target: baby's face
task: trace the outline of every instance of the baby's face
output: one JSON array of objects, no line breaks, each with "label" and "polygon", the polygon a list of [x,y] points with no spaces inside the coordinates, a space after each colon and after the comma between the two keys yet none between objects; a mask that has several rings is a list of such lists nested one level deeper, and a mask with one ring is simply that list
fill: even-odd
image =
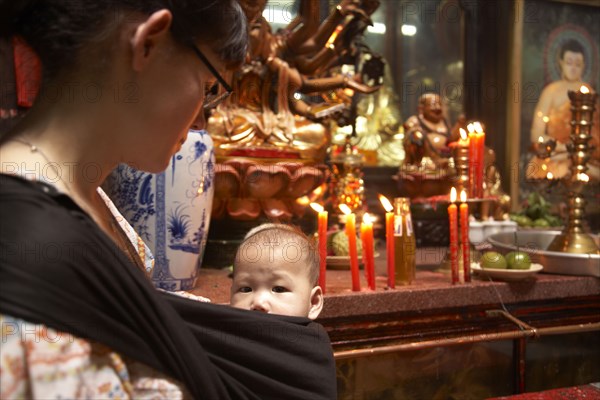
[{"label": "baby's face", "polygon": [[240,250],[235,267],[230,300],[231,306],[238,308],[291,316],[307,317],[313,319],[317,317],[322,307],[322,295],[320,287],[314,287],[309,281],[308,267],[303,257],[297,260],[293,250],[288,251],[288,257],[280,247],[273,248],[253,246],[248,246]]}]

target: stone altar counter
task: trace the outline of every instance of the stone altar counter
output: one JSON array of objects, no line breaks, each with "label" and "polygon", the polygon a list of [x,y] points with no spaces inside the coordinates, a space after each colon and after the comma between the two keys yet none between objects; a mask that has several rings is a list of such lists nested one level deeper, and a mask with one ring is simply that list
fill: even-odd
[{"label": "stone altar counter", "polygon": [[[479,387],[484,391],[472,398],[483,398],[570,386],[600,381],[600,366],[596,361],[600,355],[600,279],[593,277],[537,274],[531,279],[515,282],[494,282],[474,276],[470,284],[451,285],[449,271],[438,271],[446,250],[435,248],[417,248],[417,279],[412,285],[386,290],[385,256],[376,259],[377,291],[368,291],[361,269],[362,292],[352,292],[350,271],[327,270],[327,290],[323,312],[318,319],[330,336],[338,370],[338,399],[394,398],[389,394],[398,392],[400,397],[408,390],[418,394],[415,398],[434,398],[435,394],[448,388]],[[201,269],[197,286],[192,293],[209,297],[214,303],[228,303],[230,280],[227,270]],[[547,365],[558,365],[555,375],[548,376]],[[466,386],[465,379],[474,381]]]},{"label": "stone altar counter", "polygon": [[[377,291],[369,291],[361,268],[362,292],[352,292],[350,270],[327,270],[327,288],[324,307],[319,320],[340,317],[355,317],[367,315],[403,312],[421,312],[452,308],[486,305],[500,307],[502,303],[507,304],[591,296],[600,296],[600,279],[592,277],[557,275],[540,273],[529,279],[514,282],[492,281],[474,275],[471,283],[451,285],[449,271],[438,271],[437,267],[443,258],[444,250],[436,248],[418,248],[417,253],[417,277],[411,286],[399,286],[388,291],[384,255],[376,259]],[[229,299],[230,278],[226,269],[217,270],[205,268],[200,270],[198,282],[192,293],[210,298],[215,303],[228,303]]]}]

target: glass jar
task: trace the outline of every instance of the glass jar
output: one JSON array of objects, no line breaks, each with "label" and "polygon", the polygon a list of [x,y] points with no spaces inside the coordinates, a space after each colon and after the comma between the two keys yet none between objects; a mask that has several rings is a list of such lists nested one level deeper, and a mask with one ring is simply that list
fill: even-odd
[{"label": "glass jar", "polygon": [[394,226],[395,283],[398,285],[410,285],[415,278],[416,272],[416,240],[413,227],[410,209],[410,199],[403,197],[394,199],[394,207],[395,211]]}]

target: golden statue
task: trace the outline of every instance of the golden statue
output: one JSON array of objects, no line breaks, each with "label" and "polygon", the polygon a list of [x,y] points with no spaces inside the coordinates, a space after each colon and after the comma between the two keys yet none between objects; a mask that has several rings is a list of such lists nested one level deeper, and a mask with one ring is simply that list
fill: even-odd
[{"label": "golden statue", "polygon": [[[383,82],[384,61],[355,42],[371,22],[370,16],[379,5],[379,0],[342,0],[323,22],[319,23],[319,2],[312,0],[302,0],[299,15],[284,29],[274,32],[262,14],[267,0],[239,0],[249,20],[250,44],[245,64],[232,77],[234,93],[212,113],[208,120],[207,130],[213,139],[217,158],[213,218],[227,217],[240,220],[252,220],[264,215],[273,219],[288,219],[302,214],[303,210],[299,202],[305,196],[310,196],[323,185],[329,172],[323,165],[331,139],[329,124],[334,120],[341,124],[348,119],[348,111],[354,93],[374,93]],[[323,100],[319,103],[310,103],[305,100],[306,95],[318,95]]]},{"label": "golden statue", "polygon": [[459,136],[458,128],[466,126],[462,117],[452,130],[444,116],[440,95],[433,93],[425,93],[419,97],[418,113],[408,118],[404,124],[405,131],[404,140],[406,155],[405,163],[409,165],[422,166],[427,169],[447,172],[449,166],[448,161],[451,156],[449,143],[458,140]]},{"label": "golden statue", "polygon": [[355,145],[359,152],[363,155],[365,165],[392,166],[397,167],[403,163],[405,154],[403,142],[403,129],[400,111],[398,105],[398,100],[393,88],[393,83],[390,70],[386,64],[383,86],[374,94],[361,95],[356,106],[356,118],[354,126],[345,126],[337,128],[331,142],[340,149],[344,148],[347,137],[352,135],[354,129],[356,134]]},{"label": "golden statue", "polygon": [[408,118],[404,124],[404,139],[405,159],[396,178],[400,181],[400,189],[403,195],[413,198],[418,197],[428,197],[448,194],[452,185],[452,179],[455,174],[450,147],[450,143],[456,141],[459,137],[459,127],[465,127],[465,119],[461,116],[455,126],[451,129],[445,118],[440,95],[433,93],[425,93],[419,97],[418,113]]},{"label": "golden statue", "polygon": [[[217,156],[240,156],[253,155],[284,158],[296,158],[313,161],[323,161],[330,141],[328,120],[340,115],[348,106],[349,97],[340,91],[346,89],[362,93],[371,93],[377,90],[382,81],[383,61],[372,57],[364,59],[363,70],[352,73],[335,73],[340,60],[355,55],[357,49],[353,46],[352,39],[363,32],[371,22],[369,15],[373,13],[380,3],[375,0],[343,0],[319,27],[318,2],[305,0],[301,4],[300,15],[290,23],[287,28],[274,33],[262,14],[266,0],[239,0],[250,21],[250,48],[246,63],[234,77],[234,94],[226,104],[217,108],[209,120],[207,129],[214,140]],[[324,102],[311,105],[302,99],[302,94],[318,94],[330,92],[323,96]]]},{"label": "golden statue", "polygon": [[[444,111],[440,95],[433,93],[425,93],[419,97],[418,115],[410,116],[404,124],[405,134],[404,141],[406,154],[405,163],[401,168],[398,175],[401,193],[412,198],[442,196],[448,195],[452,186],[457,186],[457,174],[455,162],[451,148],[460,137],[459,129],[467,127],[466,118],[462,115],[451,129],[444,116]],[[487,200],[478,205],[478,213],[482,219],[494,218],[499,220],[507,219],[510,206],[510,197],[503,191],[501,177],[496,164],[496,154],[490,147],[485,147],[484,156],[484,169],[483,198]]]}]

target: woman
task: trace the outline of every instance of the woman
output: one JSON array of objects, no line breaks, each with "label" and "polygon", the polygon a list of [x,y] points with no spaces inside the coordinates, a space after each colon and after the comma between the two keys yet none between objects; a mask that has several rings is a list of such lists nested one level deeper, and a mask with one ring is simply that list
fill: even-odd
[{"label": "woman", "polygon": [[89,398],[191,397],[212,399],[277,398],[335,398],[335,378],[330,346],[322,328],[303,318],[275,317],[192,301],[155,291],[145,273],[148,269],[105,202],[99,186],[116,165],[123,162],[149,172],[160,172],[185,140],[189,127],[203,128],[206,107],[216,105],[214,99],[208,102],[204,93],[217,93],[216,82],[228,88],[218,71],[238,67],[246,53],[247,31],[244,14],[235,0],[188,1],[180,0],[130,0],[116,1],[74,0],[0,1],[0,28],[2,36],[21,35],[37,53],[43,66],[43,83],[33,109],[0,143],[0,316],[2,324],[0,397]]}]

